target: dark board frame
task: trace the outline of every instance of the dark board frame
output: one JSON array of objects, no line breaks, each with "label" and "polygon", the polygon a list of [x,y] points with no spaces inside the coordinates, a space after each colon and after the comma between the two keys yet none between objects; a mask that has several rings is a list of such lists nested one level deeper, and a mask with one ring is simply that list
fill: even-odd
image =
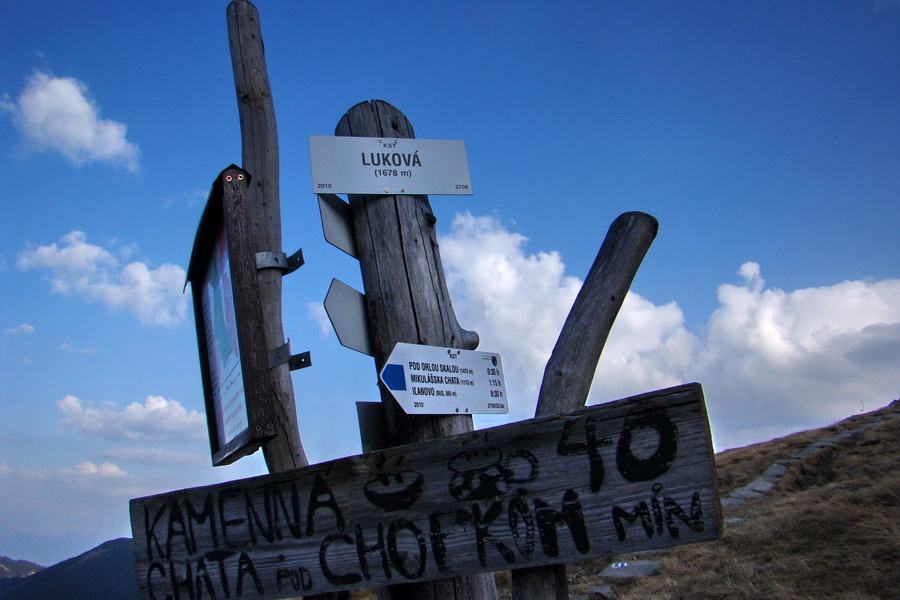
[{"label": "dark board frame", "polygon": [[[191,282],[197,338],[212,460],[214,466],[226,465],[254,452],[275,435],[271,388],[266,348],[261,327],[262,317],[255,253],[247,204],[250,174],[232,164],[220,173],[214,182],[195,237],[187,278]],[[202,297],[207,273],[213,257],[219,234],[224,234],[231,276],[230,280],[245,402],[247,426],[230,440],[223,440],[219,430],[208,341],[209,335]]]}]

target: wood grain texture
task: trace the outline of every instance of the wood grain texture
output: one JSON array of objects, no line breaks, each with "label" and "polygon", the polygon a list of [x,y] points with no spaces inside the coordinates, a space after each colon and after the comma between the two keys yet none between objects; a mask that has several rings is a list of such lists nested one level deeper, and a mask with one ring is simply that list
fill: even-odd
[{"label": "wood grain texture", "polygon": [[[210,445],[214,465],[228,464],[256,450],[275,435],[274,420],[271,409],[272,395],[268,375],[266,348],[260,329],[261,313],[253,247],[253,233],[246,215],[246,197],[249,184],[249,174],[232,164],[220,173],[214,181],[195,236],[187,277],[192,286],[195,323]],[[212,291],[206,287],[223,285],[222,290],[231,301],[237,339],[236,353],[243,358],[238,389],[242,390],[244,415],[232,422],[225,416],[228,399],[220,396],[224,381],[220,379],[213,345],[225,341],[214,325],[216,309],[203,298]],[[220,244],[225,245],[224,257],[228,262],[231,278],[220,279],[213,269]],[[239,431],[232,430],[234,425],[245,421],[246,427]]]},{"label": "wood grain texture", "polygon": [[535,417],[573,410],[585,405],[599,359],[614,322],[636,273],[658,230],[658,223],[654,217],[641,212],[629,212],[618,217],[611,226],[596,258],[567,318],[544,372]]},{"label": "wood grain texture", "polygon": [[[435,228],[436,219],[427,196],[395,195],[390,196],[349,195],[357,251],[365,292],[373,354],[378,372],[398,342],[475,350],[478,344],[478,334],[463,329],[456,319],[445,280]],[[379,384],[388,427],[388,437],[393,445],[429,440],[473,430],[472,416],[407,415],[384,386]],[[358,104],[350,109],[335,128],[335,135],[391,139],[415,137],[412,125],[403,113],[386,102],[375,100]],[[497,597],[492,577],[475,576],[454,582],[450,593],[451,583],[412,585],[390,590],[393,597],[422,599],[432,597],[454,599],[489,600]]]},{"label": "wood grain texture", "polygon": [[275,435],[275,424],[272,391],[268,380],[267,351],[264,337],[260,335],[259,326],[263,318],[259,290],[255,276],[255,262],[253,232],[247,212],[249,205],[247,201],[250,187],[244,171],[235,167],[230,167],[222,172],[214,185],[222,189],[221,199],[224,216],[224,228],[228,241],[234,308],[237,315],[236,325],[239,343],[242,369],[244,373],[244,392],[247,408],[248,420],[253,438],[270,437]]},{"label": "wood grain texture", "polygon": [[[343,459],[291,471],[132,500],[131,517],[142,598],[187,597],[275,598],[397,583],[415,582],[518,567],[560,563],[714,539],[722,532],[705,406],[699,384],[689,384],[603,405]],[[429,587],[395,586],[399,598],[421,598],[424,591],[442,599],[462,594],[483,598],[491,589],[478,589],[478,580],[444,579]]]},{"label": "wood grain texture", "polygon": [[[463,329],[457,322],[444,277],[434,225],[436,221],[427,196],[367,196],[351,195],[349,199],[366,298],[376,370],[380,370],[397,342],[475,349],[478,343],[477,334]],[[412,126],[402,113],[385,102],[373,101],[358,104],[349,110],[336,127],[336,135],[395,138],[414,138]],[[471,417],[407,417],[385,389],[381,397],[389,409],[388,419],[393,444],[401,444],[471,430]]]},{"label": "wood grain texture", "polygon": [[[599,359],[619,310],[641,263],[658,231],[658,221],[646,213],[630,212],[618,217],[612,224],[569,314],[545,369],[535,414],[541,416],[572,410],[585,405]],[[565,564],[512,571],[512,595],[514,600],[560,600],[568,597],[566,570]]]},{"label": "wood grain texture", "polygon": [[[248,210],[254,233],[256,252],[282,252],[279,179],[279,150],[275,114],[265,59],[258,11],[250,2],[240,0],[229,3],[226,13],[241,132],[243,167],[252,177],[248,193]],[[277,436],[263,446],[266,462],[270,471],[278,472],[307,465],[308,461],[300,439],[294,392],[288,364],[270,370]],[[258,270],[259,291],[263,314],[262,328],[268,351],[284,345],[282,317],[282,273],[276,269]]]}]

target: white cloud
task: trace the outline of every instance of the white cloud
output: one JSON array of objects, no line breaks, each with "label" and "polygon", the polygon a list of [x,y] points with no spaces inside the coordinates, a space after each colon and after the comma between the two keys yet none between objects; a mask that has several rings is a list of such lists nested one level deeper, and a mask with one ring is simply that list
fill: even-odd
[{"label": "white cloud", "polygon": [[[131,262],[123,266],[118,258],[107,249],[88,243],[86,233],[73,231],[61,238],[60,243],[33,247],[19,254],[18,267],[23,270],[43,268],[51,272],[49,279],[54,292],[68,295],[77,294],[92,300],[99,300],[111,308],[125,308],[134,313],[142,323],[149,325],[175,326],[185,322],[187,311],[187,298],[183,291],[185,272],[182,267],[167,262],[154,269],[142,262]],[[124,246],[125,252],[133,252],[133,246]]]},{"label": "white cloud", "polygon": [[718,291],[720,307],[709,319],[707,335],[697,361],[698,373],[720,397],[710,396],[710,413],[731,428],[722,435],[729,445],[741,445],[772,436],[771,432],[785,433],[780,426],[789,423],[795,428],[816,426],[847,416],[857,403],[888,383],[900,383],[895,366],[900,363],[900,280],[866,281],[847,281],[828,286],[788,291],[765,287],[756,263],[746,263],[738,273],[744,277],[743,285],[722,284]]},{"label": "white cloud", "polygon": [[59,349],[65,352],[73,353],[86,354],[93,354],[97,352],[97,349],[93,348],[79,348],[68,342],[63,342],[65,343],[60,344]]},{"label": "white cloud", "polygon": [[33,333],[35,329],[33,326],[27,323],[22,323],[15,327],[4,330],[7,335],[27,335]]},{"label": "white cloud", "polygon": [[[742,445],[845,418],[864,398],[884,404],[900,382],[895,366],[900,363],[900,280],[842,282],[831,286],[788,291],[766,287],[758,264],[749,262],[740,266],[741,285],[723,284],[718,287],[719,306],[699,336],[685,329],[683,313],[674,301],[658,306],[631,291],[626,297],[601,358],[588,403],[605,401],[692,381],[703,384],[718,449]],[[510,420],[532,417],[543,371],[581,282],[566,275],[558,253],[525,254],[525,238],[504,228],[497,219],[466,214],[456,216],[449,235],[441,238],[441,252],[455,307],[462,326],[476,330],[482,338],[481,349],[499,352],[503,358],[511,406]],[[483,416],[478,422],[497,423]]]},{"label": "white cloud", "polygon": [[591,401],[608,400],[680,384],[690,380],[690,371],[694,365],[701,341],[684,328],[684,314],[674,301],[658,307],[635,292],[629,292],[617,317],[597,369],[591,395]]},{"label": "white cloud", "polygon": [[63,417],[61,422],[85,434],[115,440],[141,441],[178,440],[195,440],[204,439],[207,434],[206,417],[195,410],[188,411],[179,402],[158,396],[147,396],[143,403],[133,402],[121,410],[112,403],[95,404],[68,394],[57,402],[57,406]]},{"label": "white cloud", "polygon": [[480,349],[500,353],[503,359],[512,411],[517,419],[533,416],[534,406],[544,367],[560,329],[581,285],[578,279],[565,276],[561,257],[556,252],[527,255],[522,251],[527,238],[503,228],[497,219],[485,216],[479,217],[464,212],[453,219],[450,236],[440,238],[441,254],[458,319],[463,328],[477,330],[482,340]]},{"label": "white cloud", "polygon": [[108,461],[99,464],[89,461],[83,461],[72,467],[52,468],[10,468],[7,463],[0,463],[0,476],[18,477],[24,480],[37,481],[47,481],[66,482],[71,485],[81,485],[78,483],[86,478],[101,478],[124,477],[129,475],[116,464]]},{"label": "white cloud", "polygon": [[128,532],[128,500],[146,491],[137,482],[136,478],[112,462],[96,462],[84,461],[70,467],[44,468],[0,466],[0,503],[3,507],[3,517],[0,521],[0,538],[10,542],[15,541],[26,547],[30,547],[36,558],[24,553],[18,556],[46,564],[51,564],[97,545],[104,540],[120,537]]},{"label": "white cloud", "polygon": [[[100,496],[120,499],[124,491],[131,487],[123,487],[123,480],[128,486],[133,485],[135,479],[115,463],[107,461],[98,464],[90,461],[82,461],[71,467],[50,468],[46,467],[10,467],[5,463],[0,463],[0,483],[0,492],[4,492],[15,501],[4,503],[7,508],[34,509],[36,503],[59,505],[54,510],[65,511],[73,507],[69,502],[75,494],[96,500]],[[66,502],[59,502],[59,497],[66,498]],[[35,490],[43,490],[40,494],[34,495]],[[85,509],[82,504],[78,510]],[[13,508],[12,504],[20,505]]]},{"label": "white cloud", "polygon": [[110,462],[105,462],[99,465],[88,461],[77,464],[73,469],[64,469],[59,472],[64,473],[73,473],[79,475],[105,477],[120,477],[127,474],[115,464]]},{"label": "white cloud", "polygon": [[326,336],[333,332],[333,327],[324,306],[324,303],[320,302],[307,302],[308,318],[317,325],[322,336]]},{"label": "white cloud", "polygon": [[126,126],[121,123],[99,117],[100,107],[90,98],[87,85],[79,80],[69,77],[54,77],[45,73],[37,72],[30,77],[15,103],[5,99],[0,104],[0,110],[10,113],[26,144],[38,150],[56,150],[77,166],[93,162],[102,162],[123,167],[132,172],[137,171],[140,152],[137,146],[126,139]]},{"label": "white cloud", "polygon": [[104,452],[104,456],[116,460],[156,466],[162,466],[174,468],[193,467],[206,467],[210,465],[210,455],[191,452],[185,452],[157,447],[153,448],[143,447],[126,447],[124,448],[113,448]]}]

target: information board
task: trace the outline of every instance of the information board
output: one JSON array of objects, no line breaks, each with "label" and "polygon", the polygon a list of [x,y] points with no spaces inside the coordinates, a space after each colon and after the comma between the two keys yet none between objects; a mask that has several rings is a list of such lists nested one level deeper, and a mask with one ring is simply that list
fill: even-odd
[{"label": "information board", "polygon": [[192,286],[193,305],[212,461],[215,466],[225,465],[255,451],[275,435],[266,348],[263,337],[255,252],[252,243],[251,223],[243,211],[248,199],[250,175],[233,165],[221,172],[214,182],[195,237],[187,277]]},{"label": "information board", "polygon": [[217,428],[220,442],[226,446],[248,427],[246,400],[244,389],[231,279],[231,273],[224,224],[216,238],[208,269],[202,285],[202,312],[205,323],[206,345],[210,371],[212,394],[215,407]]},{"label": "information board", "polygon": [[309,136],[309,143],[313,194],[333,194],[338,193],[380,195],[389,194],[472,195],[472,187],[464,142],[460,140],[443,140],[404,138],[382,138],[335,136]]}]

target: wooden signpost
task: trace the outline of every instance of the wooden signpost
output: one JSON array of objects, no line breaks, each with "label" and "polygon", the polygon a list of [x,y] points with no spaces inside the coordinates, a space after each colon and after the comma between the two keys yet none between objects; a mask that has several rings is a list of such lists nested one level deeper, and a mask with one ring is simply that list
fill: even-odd
[{"label": "wooden signpost", "polygon": [[310,363],[308,354],[303,365],[291,361],[290,347],[285,342],[282,318],[282,276],[297,264],[288,266],[292,259],[282,252],[282,242],[279,175],[280,171],[278,138],[274,107],[265,59],[258,11],[251,2],[240,0],[229,3],[226,13],[241,133],[243,168],[253,176],[246,195],[247,225],[252,231],[254,255],[260,258],[257,271],[261,318],[257,325],[265,341],[266,349],[274,357],[267,379],[270,391],[276,435],[262,446],[269,472],[278,472],[308,465],[308,460],[301,443],[291,370]]},{"label": "wooden signpost", "polygon": [[[619,216],[610,227],[600,249],[568,315],[544,372],[535,413],[538,417],[577,409],[586,403],[596,367],[616,317],[640,265],[658,231],[658,221],[651,216],[640,212],[629,212]],[[551,566],[512,570],[512,590],[514,600],[565,600],[568,596],[568,581],[565,563]]]},{"label": "wooden signpost", "polygon": [[[583,409],[596,364],[627,290],[657,230],[656,219],[642,213],[626,213],[614,222],[568,318],[545,371],[535,419],[474,432],[470,413],[442,405],[438,414],[409,414],[394,397],[410,382],[445,399],[458,397],[464,379],[444,381],[412,360],[388,363],[394,348],[474,351],[479,335],[459,326],[447,290],[429,198],[420,194],[439,181],[441,193],[471,193],[467,163],[456,142],[416,140],[406,115],[383,101],[363,102],[348,110],[334,132],[351,140],[319,139],[317,145],[342,153],[361,150],[362,177],[349,188],[348,203],[330,193],[319,197],[327,239],[360,261],[365,294],[333,285],[326,304],[331,318],[352,310],[340,342],[373,356],[380,380],[382,418],[365,417],[384,426],[363,436],[368,453],[309,467],[300,439],[289,370],[310,364],[308,354],[292,356],[282,337],[281,277],[303,261],[281,253],[277,134],[256,9],[246,0],[230,3],[227,14],[242,134],[244,168],[229,167],[217,178],[195,242],[190,268],[213,462],[224,465],[263,446],[270,475],[132,500],[130,509],[139,584],[143,600],[219,598],[346,598],[346,590],[383,585],[382,597],[397,600],[493,600],[498,596],[491,571],[513,569],[513,600],[566,599],[566,562],[715,539],[721,534],[721,518],[706,409],[700,384],[689,384]],[[490,410],[506,410],[499,356],[477,353],[496,369],[482,387],[495,396]],[[344,174],[329,164],[313,183],[333,192]],[[444,156],[453,167],[447,174],[424,157]]]},{"label": "wooden signpost", "polygon": [[[363,282],[370,344],[376,373],[380,373],[397,343],[405,343],[474,350],[480,341],[476,332],[466,330],[459,324],[452,305],[443,270],[435,226],[437,220],[426,195],[350,195],[348,196],[353,234]],[[387,428],[386,437],[393,446],[435,439],[471,431],[474,427],[471,415],[410,415],[405,412],[384,384],[379,383],[381,402]],[[339,136],[370,137],[387,140],[415,138],[413,126],[400,110],[386,102],[375,100],[354,105],[338,122],[334,133]],[[455,600],[492,600],[498,596],[493,576],[465,574],[452,578],[392,587],[388,592],[394,600],[437,598]]]},{"label": "wooden signpost", "polygon": [[279,598],[573,561],[714,539],[720,534],[721,524],[704,399],[699,384],[690,384],[571,412],[379,451],[285,472],[132,500],[131,517],[142,598]]}]

